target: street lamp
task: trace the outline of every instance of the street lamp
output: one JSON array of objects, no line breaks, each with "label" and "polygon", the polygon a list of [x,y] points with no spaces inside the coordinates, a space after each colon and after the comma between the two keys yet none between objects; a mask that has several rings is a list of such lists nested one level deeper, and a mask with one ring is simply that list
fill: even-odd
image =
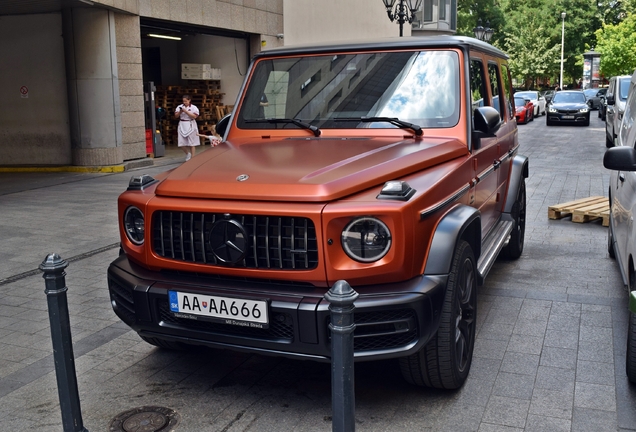
[{"label": "street lamp", "polygon": [[490,24],[488,20],[486,23],[486,27],[483,27],[481,17],[478,21],[478,24],[473,30],[476,38],[482,41],[489,42],[494,34],[494,29],[489,27]]},{"label": "street lamp", "polygon": [[[399,36],[403,37],[403,24],[407,22],[412,23],[415,15],[423,0],[406,0],[408,4],[405,4],[405,0],[399,0],[396,5],[396,0],[382,0],[386,9],[387,14],[391,22],[396,21],[399,25]],[[395,10],[393,9],[395,4]]]},{"label": "street lamp", "polygon": [[561,13],[562,21],[562,35],[561,50],[561,54],[560,75],[560,88],[563,89],[563,74],[564,52],[564,22],[566,15],[565,11]]}]

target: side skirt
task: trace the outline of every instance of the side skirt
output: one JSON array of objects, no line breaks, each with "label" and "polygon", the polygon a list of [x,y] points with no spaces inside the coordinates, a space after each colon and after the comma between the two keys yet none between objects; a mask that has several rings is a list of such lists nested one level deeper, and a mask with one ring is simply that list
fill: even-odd
[{"label": "side skirt", "polygon": [[477,263],[477,267],[479,279],[479,284],[482,285],[486,276],[490,270],[502,248],[506,245],[508,241],[513,228],[513,221],[509,220],[505,220],[502,218],[498,222],[484,239],[482,242],[482,253]]}]

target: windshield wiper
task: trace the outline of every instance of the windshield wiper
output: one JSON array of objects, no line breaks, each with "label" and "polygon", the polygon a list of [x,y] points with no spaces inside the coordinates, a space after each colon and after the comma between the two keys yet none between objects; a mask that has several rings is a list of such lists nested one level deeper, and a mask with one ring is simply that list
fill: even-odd
[{"label": "windshield wiper", "polygon": [[365,123],[376,122],[387,122],[394,125],[399,127],[404,128],[412,129],[415,133],[416,136],[421,136],[423,133],[422,128],[418,125],[403,121],[397,118],[383,117],[338,117],[333,119],[333,121],[357,121]]},{"label": "windshield wiper", "polygon": [[319,137],[321,134],[321,130],[317,127],[301,120],[292,118],[259,118],[257,119],[246,119],[245,122],[248,123],[260,123],[265,122],[274,124],[281,123],[290,123],[298,126],[305,129],[312,131],[315,137]]}]

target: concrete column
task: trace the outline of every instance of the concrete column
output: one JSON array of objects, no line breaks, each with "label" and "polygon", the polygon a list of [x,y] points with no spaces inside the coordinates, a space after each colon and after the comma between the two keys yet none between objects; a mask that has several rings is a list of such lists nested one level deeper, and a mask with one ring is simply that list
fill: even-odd
[{"label": "concrete column", "polygon": [[113,11],[96,8],[76,8],[63,10],[63,25],[67,78],[70,126],[73,164],[87,166],[119,164],[123,162],[121,115],[115,37],[115,20]]}]

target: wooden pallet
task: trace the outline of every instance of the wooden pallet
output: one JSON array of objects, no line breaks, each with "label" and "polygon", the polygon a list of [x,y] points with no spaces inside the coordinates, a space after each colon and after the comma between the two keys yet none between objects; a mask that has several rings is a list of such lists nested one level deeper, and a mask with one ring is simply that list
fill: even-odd
[{"label": "wooden pallet", "polygon": [[548,207],[548,219],[559,219],[571,215],[572,217],[572,222],[578,223],[582,223],[601,218],[603,226],[609,226],[609,203],[607,197],[598,196],[594,196],[554,205]]}]

